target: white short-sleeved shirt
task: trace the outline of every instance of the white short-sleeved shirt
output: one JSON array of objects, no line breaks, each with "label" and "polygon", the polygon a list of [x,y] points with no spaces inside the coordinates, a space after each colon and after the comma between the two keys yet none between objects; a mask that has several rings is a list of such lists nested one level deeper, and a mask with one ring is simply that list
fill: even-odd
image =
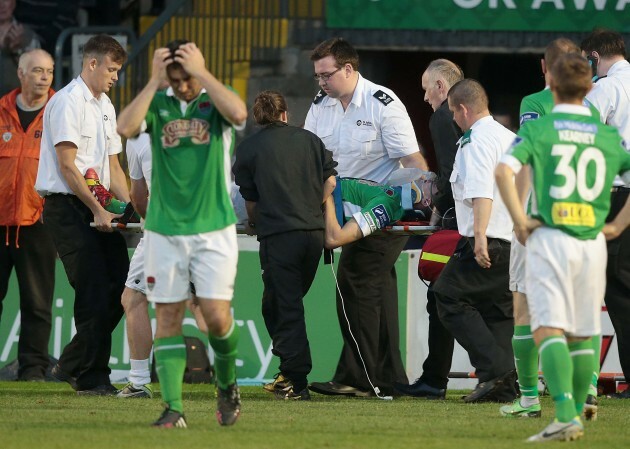
[{"label": "white short-sleeved shirt", "polygon": [[[587,94],[586,99],[600,112],[600,120],[604,123],[616,127],[624,140],[628,149],[630,143],[630,64],[626,59],[614,63],[608,71],[606,77],[599,79],[593,86],[592,90]],[[624,184],[621,178],[617,177],[614,182],[615,186]]]},{"label": "white short-sleeved shirt", "polygon": [[474,219],[472,198],[487,198],[493,200],[491,216],[485,235],[490,238],[499,238],[511,242],[513,223],[508,211],[501,197],[495,181],[494,172],[502,156],[509,148],[515,137],[515,134],[494,120],[492,116],[486,116],[474,123],[470,130],[466,132],[458,142],[459,147],[455,159],[453,171],[450,178],[455,204],[459,234],[474,238]]},{"label": "white short-sleeved shirt", "polygon": [[328,97],[321,91],[316,96],[307,115],[304,128],[316,134],[333,153],[333,157],[338,163],[337,171],[340,177],[349,177],[367,179],[380,183],[385,183],[393,171],[400,168],[399,158],[418,152],[419,148],[411,121],[405,107],[397,96],[390,90],[367,80],[359,74],[357,85],[350,103],[344,112],[340,100]]},{"label": "white short-sleeved shirt", "polygon": [[151,186],[151,170],[152,164],[151,143],[149,134],[143,132],[136,137],[127,140],[126,149],[130,179],[137,180],[144,178],[147,184],[147,187],[150,192]]},{"label": "white short-sleeved shirt", "polygon": [[40,159],[35,188],[41,196],[57,193],[73,194],[61,172],[54,145],[66,141],[74,143],[77,147],[75,164],[83,175],[90,167],[96,171],[102,184],[109,189],[110,179],[109,156],[122,152],[122,143],[117,131],[115,110],[108,96],[103,93],[97,99],[91,92],[80,76],[79,76],[52,97],[46,105],[43,120],[43,132],[40,150]]}]

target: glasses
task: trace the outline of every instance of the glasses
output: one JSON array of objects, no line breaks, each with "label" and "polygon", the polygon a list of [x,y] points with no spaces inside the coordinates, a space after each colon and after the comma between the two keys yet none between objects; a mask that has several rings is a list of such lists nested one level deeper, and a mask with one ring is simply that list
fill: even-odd
[{"label": "glasses", "polygon": [[316,81],[322,81],[327,82],[331,77],[342,69],[342,67],[341,67],[336,70],[330,73],[326,74],[327,73],[321,74],[314,74],[313,76]]}]

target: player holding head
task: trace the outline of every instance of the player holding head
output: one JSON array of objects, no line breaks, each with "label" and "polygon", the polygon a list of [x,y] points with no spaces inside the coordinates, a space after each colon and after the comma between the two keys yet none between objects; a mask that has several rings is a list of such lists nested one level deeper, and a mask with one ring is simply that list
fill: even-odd
[{"label": "player holding head", "polygon": [[[120,114],[118,132],[129,138],[145,128],[151,134],[152,154],[152,191],[146,219],[145,275],[148,299],[156,304],[157,327],[154,344],[154,350],[162,394],[166,407],[162,416],[152,424],[157,427],[187,427],[183,412],[181,387],[186,361],[186,352],[182,331],[182,323],[190,282],[194,283],[201,310],[209,330],[209,341],[215,353],[218,393],[217,419],[221,425],[233,425],[240,413],[240,396],[236,381],[235,364],[239,331],[231,314],[231,304],[238,253],[235,228],[236,219],[227,187],[230,179],[229,164],[234,128],[244,123],[247,115],[246,106],[239,96],[220,82],[207,70],[202,52],[194,43],[180,40],[154,51],[152,76],[144,89]],[[164,92],[158,92],[162,80],[168,80],[171,87]]]},{"label": "player holding head", "polygon": [[[594,354],[591,337],[600,333],[600,309],[605,290],[606,262],[605,238],[601,232],[610,206],[610,187],[617,172],[630,175],[630,156],[623,147],[621,138],[614,128],[601,124],[583,104],[583,98],[591,87],[591,71],[587,62],[580,54],[561,55],[551,69],[550,85],[556,105],[550,114],[521,129],[510,150],[496,170],[497,183],[514,222],[515,233],[523,245],[527,239],[527,271],[526,284],[534,339],[538,348],[543,372],[556,407],[556,418],[540,433],[530,437],[528,441],[572,440],[583,436],[583,427],[580,419],[591,380]],[[512,178],[525,165],[531,165],[533,180],[532,219],[527,219]]]}]

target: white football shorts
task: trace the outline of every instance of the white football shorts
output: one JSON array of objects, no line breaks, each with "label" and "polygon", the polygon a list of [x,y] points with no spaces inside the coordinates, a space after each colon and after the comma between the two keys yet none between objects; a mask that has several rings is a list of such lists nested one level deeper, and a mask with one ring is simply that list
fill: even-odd
[{"label": "white football shorts", "polygon": [[178,236],[169,236],[149,231],[145,232],[145,269],[146,293],[149,301],[161,303],[174,303],[186,300],[190,297],[190,281],[194,284],[197,296],[202,299],[231,300],[233,296],[238,257],[238,248],[235,225],[231,225],[223,229],[201,234]]},{"label": "white football shorts", "polygon": [[125,286],[129,288],[140,292],[141,293],[146,294],[146,286],[144,272],[144,254],[145,238],[142,236],[134,252],[130,263],[128,275]]},{"label": "white football shorts", "polygon": [[510,291],[526,294],[526,248],[519,243],[514,233],[513,233],[512,237],[510,253],[509,278],[509,287]]},{"label": "white football shorts", "polygon": [[528,299],[532,331],[542,326],[563,329],[569,336],[586,337],[601,334],[601,308],[605,294],[607,255],[605,239],[601,233],[594,240],[580,240],[554,228],[542,227],[535,230],[527,241],[526,272]]}]

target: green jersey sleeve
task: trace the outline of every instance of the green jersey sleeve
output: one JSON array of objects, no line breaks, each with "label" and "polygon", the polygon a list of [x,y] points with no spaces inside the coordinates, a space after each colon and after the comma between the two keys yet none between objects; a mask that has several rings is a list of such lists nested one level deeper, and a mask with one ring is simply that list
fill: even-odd
[{"label": "green jersey sleeve", "polygon": [[518,131],[517,135],[507,153],[515,158],[523,165],[529,164],[532,156],[533,149],[532,140],[530,137],[530,132],[529,127],[522,128]]}]

